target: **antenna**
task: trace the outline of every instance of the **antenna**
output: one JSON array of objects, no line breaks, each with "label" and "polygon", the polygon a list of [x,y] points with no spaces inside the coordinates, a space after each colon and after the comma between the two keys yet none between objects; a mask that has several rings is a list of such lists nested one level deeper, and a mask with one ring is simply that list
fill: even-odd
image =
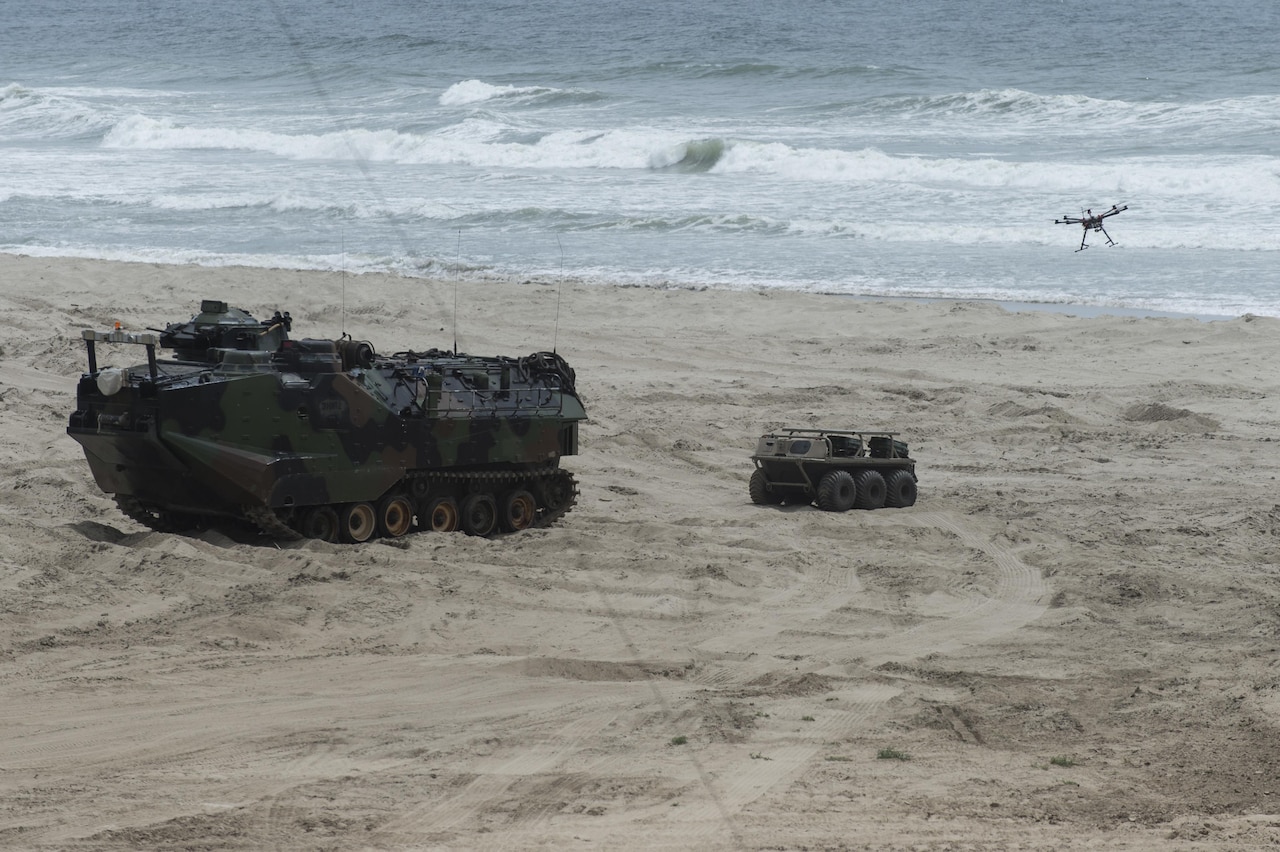
[{"label": "antenna", "polygon": [[[311,60],[283,11],[281,0],[266,0],[266,4],[274,16],[278,27],[311,84],[312,89],[319,100],[324,113],[337,125],[350,157],[362,177],[365,185],[382,207],[389,207],[375,179],[367,157],[356,144],[352,130],[335,107],[315,63]],[[392,219],[388,224],[398,240],[405,258],[412,256],[412,243],[403,229]],[[428,289],[428,295],[438,303],[444,302],[436,290]],[[450,209],[458,209],[442,201],[442,205]],[[443,307],[441,303],[439,313],[443,313]]]},{"label": "antenna", "polygon": [[457,333],[458,319],[458,292],[460,269],[461,227],[458,231],[457,252],[455,262],[454,278],[453,311],[453,354],[458,355]]},{"label": "antenna", "polygon": [[345,339],[346,335],[345,328],[345,303],[346,269],[345,234],[345,223],[341,230],[340,242],[342,255],[341,272],[341,306],[340,323],[341,337]]},{"label": "antenna", "polygon": [[560,275],[557,282],[556,301],[556,308],[553,338],[553,354],[557,353],[558,331],[564,272],[564,253],[562,244],[558,233],[556,237],[560,252]]}]

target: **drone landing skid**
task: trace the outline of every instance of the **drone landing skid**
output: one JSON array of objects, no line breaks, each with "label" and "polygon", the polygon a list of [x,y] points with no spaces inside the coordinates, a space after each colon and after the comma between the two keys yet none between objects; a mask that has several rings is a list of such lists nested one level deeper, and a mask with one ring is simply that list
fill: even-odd
[{"label": "drone landing skid", "polygon": [[[1092,229],[1102,233],[1107,240],[1107,245],[1112,246],[1117,245],[1101,225],[1097,225]],[[1087,229],[1082,237],[1082,241],[1080,247],[1074,251],[1079,252],[1089,247],[1086,243],[1088,230]]]}]

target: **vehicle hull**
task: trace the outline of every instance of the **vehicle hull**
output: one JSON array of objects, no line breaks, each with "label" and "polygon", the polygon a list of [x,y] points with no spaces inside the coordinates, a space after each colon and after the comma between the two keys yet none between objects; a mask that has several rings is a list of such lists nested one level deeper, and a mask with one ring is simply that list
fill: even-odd
[{"label": "vehicle hull", "polygon": [[[148,365],[97,370],[95,341],[119,342],[125,335],[88,332],[90,371],[81,377],[67,433],[82,445],[96,484],[139,519],[179,516],[248,518],[276,533],[299,527],[307,509],[328,506],[336,513],[357,504],[384,502],[399,494],[406,499],[388,509],[388,529],[401,535],[405,513],[425,514],[431,501],[447,497],[460,503],[473,493],[485,493],[495,506],[514,499],[514,524],[552,521],[567,511],[576,492],[571,475],[557,472],[561,456],[577,453],[578,425],[587,415],[573,387],[573,372],[557,355],[540,352],[526,358],[484,358],[434,351],[378,358],[368,344],[315,340],[291,341],[275,326],[271,351],[212,347],[203,361],[157,361],[148,342]],[[198,332],[184,330],[185,355],[199,354],[198,344],[222,339],[201,325]],[[234,339],[254,344],[261,336],[240,330]],[[195,320],[228,315],[226,308],[202,312]]]}]

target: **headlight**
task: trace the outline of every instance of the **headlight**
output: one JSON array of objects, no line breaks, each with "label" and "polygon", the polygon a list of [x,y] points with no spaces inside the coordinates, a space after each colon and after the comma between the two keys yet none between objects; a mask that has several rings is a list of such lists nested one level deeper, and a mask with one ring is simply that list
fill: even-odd
[{"label": "headlight", "polygon": [[121,390],[125,383],[126,379],[125,371],[120,368],[108,367],[99,371],[96,381],[97,386],[101,394],[105,396],[112,396]]}]

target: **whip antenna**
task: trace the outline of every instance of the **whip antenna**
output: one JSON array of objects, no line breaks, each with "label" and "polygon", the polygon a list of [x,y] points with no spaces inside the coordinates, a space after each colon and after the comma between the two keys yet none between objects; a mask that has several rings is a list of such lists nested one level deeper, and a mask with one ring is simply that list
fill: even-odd
[{"label": "whip antenna", "polygon": [[458,355],[457,333],[458,319],[458,293],[460,266],[461,227],[458,231],[457,251],[455,260],[453,304],[453,354]]},{"label": "whip antenna", "polygon": [[558,332],[564,273],[564,253],[562,244],[558,233],[556,237],[558,246],[560,250],[560,275],[557,282],[555,319],[553,335],[553,354],[557,353]]},{"label": "whip antenna", "polygon": [[[266,0],[265,4],[275,17],[278,29],[283,35],[311,85],[312,90],[319,101],[323,111],[337,126],[350,158],[359,172],[365,185],[382,208],[390,207],[381,191],[370,167],[368,157],[356,142],[356,135],[335,106],[315,64],[308,56],[303,43],[295,33],[282,8],[282,0]],[[412,242],[402,228],[393,218],[388,223],[398,242],[404,257],[411,257],[413,253]],[[436,288],[430,288],[427,293],[438,305],[438,315],[444,312],[443,299]],[[436,202],[449,209],[459,209],[444,202]]]},{"label": "whip antenna", "polygon": [[345,226],[341,230],[340,242],[342,258],[341,267],[341,306],[340,321],[341,335],[344,339],[346,335],[345,328],[345,298],[346,276],[345,227]]}]

